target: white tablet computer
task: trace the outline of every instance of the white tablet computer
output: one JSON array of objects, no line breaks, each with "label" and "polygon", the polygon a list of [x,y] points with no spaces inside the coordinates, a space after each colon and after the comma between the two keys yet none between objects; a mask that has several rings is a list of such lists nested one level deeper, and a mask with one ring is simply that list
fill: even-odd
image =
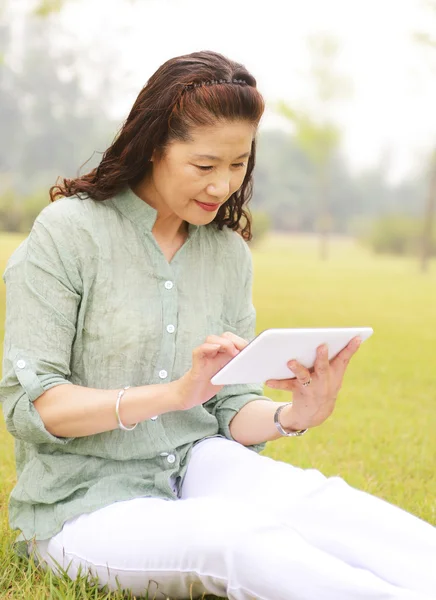
[{"label": "white tablet computer", "polygon": [[217,373],[211,379],[211,384],[220,385],[246,383],[262,383],[271,379],[288,379],[296,377],[287,364],[290,360],[294,359],[308,368],[313,367],[316,357],[316,348],[323,343],[327,344],[329,360],[335,357],[354,337],[359,336],[364,341],[372,335],[373,329],[369,327],[353,327],[349,328],[310,328],[306,329],[280,328],[275,328],[264,330],[257,336],[237,355],[233,358]]}]

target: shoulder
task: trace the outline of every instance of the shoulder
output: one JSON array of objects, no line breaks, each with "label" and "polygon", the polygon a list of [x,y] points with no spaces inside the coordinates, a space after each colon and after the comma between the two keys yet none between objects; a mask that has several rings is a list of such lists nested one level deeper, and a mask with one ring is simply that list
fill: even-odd
[{"label": "shoulder", "polygon": [[77,196],[62,197],[44,208],[36,218],[29,236],[30,242],[40,246],[46,243],[56,248],[60,255],[65,255],[69,259],[73,258],[84,264],[96,256],[101,245],[105,243],[104,236],[113,230],[113,220],[116,216],[110,200],[98,201],[86,196],[81,197]]},{"label": "shoulder", "polygon": [[95,212],[106,208],[97,206],[98,202],[87,198],[83,199],[74,196],[61,198],[43,208],[36,218],[27,237],[13,253],[7,263],[5,273],[13,267],[24,263],[28,260],[44,263],[48,261],[49,257],[57,256],[61,262],[71,266],[82,263],[82,255],[89,253],[91,256],[94,249],[94,234]]},{"label": "shoulder", "polygon": [[35,220],[36,227],[40,225],[55,233],[55,228],[62,226],[66,227],[70,226],[74,228],[79,225],[82,227],[90,226],[94,217],[101,213],[109,210],[104,201],[97,201],[87,197],[72,196],[70,197],[62,197],[44,208],[39,214]]},{"label": "shoulder", "polygon": [[215,226],[210,225],[207,226],[208,234],[215,242],[218,247],[220,257],[236,259],[235,263],[239,264],[243,263],[244,266],[252,262],[251,251],[248,244],[239,233],[225,226],[221,231]]},{"label": "shoulder", "polygon": [[3,280],[6,281],[5,278],[8,271],[17,265],[23,263],[25,259],[27,254],[27,250],[28,238],[24,239],[19,245],[12,253],[9,257],[6,262],[6,266],[3,275]]}]

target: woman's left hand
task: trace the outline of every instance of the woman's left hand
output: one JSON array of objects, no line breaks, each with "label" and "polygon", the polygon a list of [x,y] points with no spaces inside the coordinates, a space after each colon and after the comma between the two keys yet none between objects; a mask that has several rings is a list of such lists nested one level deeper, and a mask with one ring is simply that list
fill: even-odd
[{"label": "woman's left hand", "polygon": [[288,365],[297,378],[282,380],[267,380],[266,385],[275,389],[286,390],[293,392],[293,404],[284,407],[281,412],[280,417],[281,424],[285,430],[300,430],[319,425],[329,417],[334,409],[337,396],[341,387],[345,372],[351,358],[359,348],[361,341],[358,337],[352,340],[336,357],[329,362],[328,357],[328,348],[324,345],[317,347],[317,355],[313,372],[294,360],[289,361]]}]

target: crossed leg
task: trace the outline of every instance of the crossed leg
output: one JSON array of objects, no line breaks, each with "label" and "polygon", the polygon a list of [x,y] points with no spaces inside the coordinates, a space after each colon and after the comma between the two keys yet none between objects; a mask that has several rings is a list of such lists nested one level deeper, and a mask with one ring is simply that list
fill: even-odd
[{"label": "crossed leg", "polygon": [[235,442],[216,437],[208,439],[194,446],[189,468],[183,484],[182,497],[230,498],[257,506],[275,516],[284,526],[300,535],[311,545],[355,568],[363,569],[398,587],[436,598],[436,529],[429,524],[393,505],[367,493],[357,490],[338,477],[327,478],[318,471],[311,469],[304,470],[280,461],[259,455]]},{"label": "crossed leg", "polygon": [[[236,443],[222,438],[212,438],[195,445],[181,492],[181,499],[174,502],[156,498],[141,498],[120,502],[67,521],[61,532],[52,538],[38,543],[37,549],[42,559],[56,572],[56,561],[75,580],[80,568],[88,570],[110,589],[131,589],[136,596],[144,597],[148,588],[151,597],[179,599],[198,598],[204,593],[226,596],[231,600],[427,600],[435,597],[432,589],[434,574],[417,565],[403,573],[395,574],[395,566],[399,571],[417,549],[420,553],[417,560],[431,561],[435,556],[435,533],[431,526],[386,503],[348,487],[340,480],[330,481],[316,471],[304,471],[259,455]],[[398,539],[385,541],[384,536],[395,525],[409,529],[404,537],[412,546],[400,548],[392,560],[383,553],[394,552]],[[366,518],[355,523],[355,516],[366,510]],[[376,521],[390,516],[390,523]],[[427,560],[426,552],[434,553]],[[383,531],[374,537],[379,527]]]}]

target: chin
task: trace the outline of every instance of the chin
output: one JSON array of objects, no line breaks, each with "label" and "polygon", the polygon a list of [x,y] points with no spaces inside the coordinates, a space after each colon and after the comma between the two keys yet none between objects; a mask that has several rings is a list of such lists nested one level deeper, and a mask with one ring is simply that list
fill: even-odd
[{"label": "chin", "polygon": [[193,203],[192,209],[189,211],[189,215],[184,219],[188,222],[194,225],[198,225],[207,224],[213,221],[217,214],[219,210],[213,211],[207,211],[203,210],[195,204]]},{"label": "chin", "polygon": [[187,222],[197,226],[204,225],[211,223],[214,219],[216,215],[215,214],[209,215],[207,215],[207,214],[202,217],[195,217],[187,219],[186,218]]}]

